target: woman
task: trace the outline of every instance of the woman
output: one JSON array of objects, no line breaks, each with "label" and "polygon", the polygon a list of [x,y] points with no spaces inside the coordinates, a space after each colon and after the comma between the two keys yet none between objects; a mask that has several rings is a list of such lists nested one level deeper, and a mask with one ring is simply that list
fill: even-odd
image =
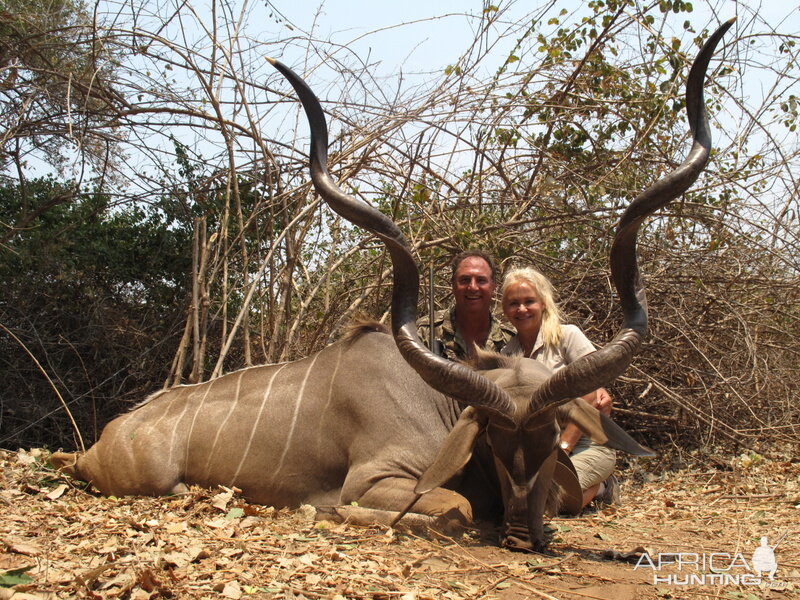
[{"label": "woman", "polygon": [[[510,323],[515,326],[517,333],[501,351],[505,355],[522,355],[538,361],[554,371],[559,369],[585,355],[595,351],[594,346],[577,326],[561,323],[561,313],[555,302],[553,286],[545,276],[532,267],[513,268],[506,274],[501,288],[503,313]],[[561,447],[569,454],[576,469],[583,494],[583,507],[596,498],[607,504],[618,500],[616,480],[611,476],[615,467],[616,455],[612,449],[595,444],[585,437],[575,425],[569,423],[562,432]],[[603,387],[583,397],[603,414],[611,414],[611,397]]]}]

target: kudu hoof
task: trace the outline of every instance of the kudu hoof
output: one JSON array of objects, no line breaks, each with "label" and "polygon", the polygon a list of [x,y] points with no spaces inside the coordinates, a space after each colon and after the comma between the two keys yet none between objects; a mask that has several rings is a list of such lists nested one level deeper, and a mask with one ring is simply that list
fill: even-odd
[{"label": "kudu hoof", "polygon": [[501,542],[501,546],[511,551],[520,552],[545,553],[548,545],[547,542],[534,541],[534,542],[513,537],[506,537]]},{"label": "kudu hoof", "polygon": [[528,552],[543,552],[547,546],[547,542],[538,540],[532,540],[529,531],[523,528],[509,527],[501,536],[500,546],[513,551]]}]

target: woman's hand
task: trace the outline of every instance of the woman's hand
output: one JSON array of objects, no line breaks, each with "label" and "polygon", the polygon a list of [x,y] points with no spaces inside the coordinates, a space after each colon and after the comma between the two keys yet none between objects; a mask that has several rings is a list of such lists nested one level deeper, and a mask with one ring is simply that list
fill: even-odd
[{"label": "woman's hand", "polygon": [[602,387],[582,397],[584,400],[600,412],[606,415],[610,415],[612,407],[612,398],[607,390]]},{"label": "woman's hand", "polygon": [[608,416],[611,414],[612,406],[612,398],[609,393],[605,388],[598,388],[595,395],[594,407],[600,412]]}]

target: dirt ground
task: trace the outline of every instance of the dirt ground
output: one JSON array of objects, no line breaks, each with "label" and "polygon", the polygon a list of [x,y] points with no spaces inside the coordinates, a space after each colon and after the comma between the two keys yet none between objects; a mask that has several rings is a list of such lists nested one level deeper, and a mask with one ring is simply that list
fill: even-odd
[{"label": "dirt ground", "polygon": [[[463,599],[595,599],[614,600],[687,598],[760,599],[800,598],[800,463],[787,460],[767,460],[755,455],[742,455],[712,469],[704,467],[653,475],[658,465],[640,462],[621,471],[623,503],[574,518],[551,519],[552,541],[547,555],[513,553],[497,547],[494,533],[472,531],[450,537],[434,533],[418,535],[376,527],[368,528],[314,521],[311,506],[291,511],[248,504],[229,489],[193,489],[189,494],[167,498],[103,498],[88,492],[46,467],[46,451],[0,451],[0,599],[66,598],[123,599],[173,598],[368,599],[384,600]],[[764,535],[775,551],[755,555]],[[777,565],[772,581],[765,572]]]}]

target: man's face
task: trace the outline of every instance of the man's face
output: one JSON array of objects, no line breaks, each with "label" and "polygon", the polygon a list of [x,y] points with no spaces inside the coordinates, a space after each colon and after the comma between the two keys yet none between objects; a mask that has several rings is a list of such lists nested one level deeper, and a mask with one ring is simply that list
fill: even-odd
[{"label": "man's face", "polygon": [[491,307],[495,286],[489,265],[483,258],[471,256],[461,261],[456,270],[453,285],[453,293],[455,298],[456,310],[462,313],[489,314]]}]

